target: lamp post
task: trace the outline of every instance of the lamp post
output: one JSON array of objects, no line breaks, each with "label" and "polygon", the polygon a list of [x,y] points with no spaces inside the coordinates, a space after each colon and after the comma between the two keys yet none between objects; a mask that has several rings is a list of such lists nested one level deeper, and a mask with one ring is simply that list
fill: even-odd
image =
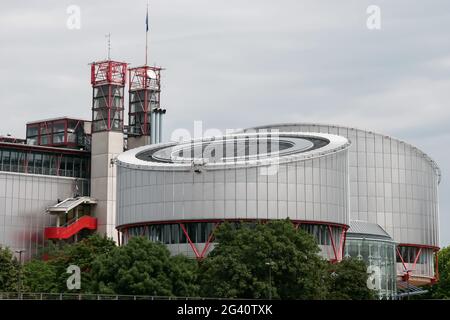
[{"label": "lamp post", "polygon": [[22,287],[22,281],[21,277],[22,273],[22,253],[26,251],[27,250],[17,250],[14,252],[19,254],[19,267],[18,284],[18,299],[21,299],[22,291],[21,293]]},{"label": "lamp post", "polygon": [[266,262],[265,265],[267,265],[269,268],[269,300],[273,299],[272,298],[272,279],[271,274],[272,266],[276,265],[275,264],[274,262],[270,261],[268,262]]}]

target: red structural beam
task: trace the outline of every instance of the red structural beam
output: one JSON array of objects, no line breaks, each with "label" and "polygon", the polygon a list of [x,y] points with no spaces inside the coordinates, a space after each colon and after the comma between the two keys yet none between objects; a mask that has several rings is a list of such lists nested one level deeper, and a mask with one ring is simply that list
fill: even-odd
[{"label": "red structural beam", "polygon": [[35,145],[19,144],[3,142],[0,142],[0,148],[9,148],[26,151],[47,152],[55,154],[55,153],[73,155],[89,155],[90,151],[74,149],[55,147],[39,146]]},{"label": "red structural beam", "polygon": [[[144,89],[151,88],[151,80],[156,81],[157,87],[156,89],[159,90],[160,78],[160,72],[165,69],[160,67],[152,66],[140,66],[142,67],[129,68],[129,76],[130,90],[139,90]],[[155,72],[155,78],[149,77],[148,72],[149,70]]]},{"label": "red structural beam", "polygon": [[191,240],[187,231],[184,224],[182,223],[179,224],[182,229],[185,236],[188,241],[189,244],[194,252],[195,255],[198,260],[200,257],[200,255],[195,245]]},{"label": "red structural beam", "polygon": [[220,224],[221,223],[215,223],[214,227],[213,228],[210,233],[206,243],[205,242],[205,246],[200,255],[200,259],[204,259],[209,248],[214,238],[214,233],[217,228]]},{"label": "red structural beam", "polygon": [[[197,219],[175,220],[164,220],[144,222],[137,223],[125,224],[116,227],[119,231],[125,229],[132,227],[143,226],[157,224],[169,224],[190,223],[207,222],[212,223],[235,222],[259,222],[264,223],[275,219],[249,219],[247,218],[241,219],[236,218],[226,219]],[[309,224],[324,225],[334,227],[343,228],[348,231],[349,226],[345,224],[333,223],[334,222],[318,221],[294,220],[290,220],[294,224]]]},{"label": "red structural beam", "polygon": [[126,77],[127,63],[108,60],[106,61],[95,62],[91,64],[91,83],[93,86],[105,84],[115,84],[124,86],[126,83]]},{"label": "red structural beam", "polygon": [[407,267],[402,255],[400,252],[398,247],[396,248],[397,254],[400,258],[403,266],[405,270],[405,272],[408,272],[408,267]]},{"label": "red structural beam", "polygon": [[340,255],[339,260],[342,260],[344,256],[345,247],[345,243],[347,231],[347,229],[342,228],[341,237],[340,236],[340,241],[339,245],[340,245],[339,249],[339,253]]},{"label": "red structural beam", "polygon": [[336,247],[334,240],[334,239],[332,231],[331,226],[328,225],[327,227],[328,227],[329,234],[331,241],[333,251],[335,259],[331,259],[332,262],[336,262],[338,261],[338,257]]},{"label": "red structural beam", "polygon": [[432,249],[434,251],[439,251],[440,249],[440,247],[431,245],[416,244],[408,243],[399,243],[398,246],[401,247],[412,247],[428,249]]}]

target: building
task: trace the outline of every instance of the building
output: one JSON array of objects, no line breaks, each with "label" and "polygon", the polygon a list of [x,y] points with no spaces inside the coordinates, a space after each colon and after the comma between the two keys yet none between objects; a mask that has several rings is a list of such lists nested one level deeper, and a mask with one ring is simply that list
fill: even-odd
[{"label": "building", "polygon": [[[56,225],[57,220],[55,216],[46,214],[47,208],[63,200],[71,197],[89,195],[90,191],[90,163],[91,159],[90,152],[86,150],[68,148],[67,145],[59,147],[48,146],[20,143],[0,142],[0,245],[10,247],[12,251],[25,250],[23,257],[28,260],[45,243],[44,232],[46,227]],[[47,135],[42,141],[53,138]]]},{"label": "building", "polygon": [[[323,256],[338,262],[342,257],[345,234],[349,224],[348,214],[347,151],[350,144],[346,138],[327,134],[285,133],[279,136],[267,136],[256,134],[239,134],[210,139],[206,138],[185,143],[172,143],[136,148],[119,155],[116,162],[118,170],[117,197],[117,227],[122,237],[120,242],[124,243],[133,235],[144,235],[153,240],[165,243],[174,254],[181,253],[201,259],[214,247],[211,242],[213,230],[223,221],[254,221],[290,218],[299,227],[316,234]],[[312,179],[313,171],[321,175],[326,182],[321,189]],[[318,192],[315,199],[305,197],[315,187]]]},{"label": "building", "polygon": [[[235,223],[290,218],[296,226],[312,234],[321,248],[321,255],[334,263],[346,256],[355,256],[367,262],[374,273],[373,284],[379,291],[382,298],[392,298],[397,286],[402,288],[433,283],[439,279],[435,253],[439,250],[438,187],[441,177],[437,164],[423,152],[411,145],[398,139],[364,130],[340,126],[296,123],[264,126],[246,129],[231,135],[180,142],[162,143],[163,117],[167,111],[160,104],[162,68],[145,66],[129,69],[126,62],[106,60],[91,64],[92,120],[61,117],[27,123],[25,140],[8,136],[0,137],[0,245],[9,247],[14,251],[24,251],[25,260],[31,258],[47,240],[75,241],[92,232],[98,232],[114,239],[120,244],[127,242],[130,237],[140,235],[165,243],[173,253],[182,253],[198,259],[203,259],[214,246],[213,230],[225,220]],[[124,125],[125,93],[128,87],[128,125]],[[391,269],[394,258],[395,273]]]},{"label": "building", "polygon": [[260,131],[289,132],[318,132],[342,136],[350,140],[348,169],[349,177],[350,220],[358,220],[377,224],[382,227],[397,244],[396,254],[398,280],[408,281],[417,285],[432,283],[438,279],[437,260],[436,253],[439,249],[439,225],[438,188],[441,178],[440,170],[436,163],[427,155],[416,147],[395,138],[369,131],[349,127],[314,124],[293,124],[263,126],[246,130],[246,132]]},{"label": "building", "polygon": [[233,135],[196,140],[180,143],[169,143],[132,149],[118,156],[116,163],[118,168],[117,195],[117,228],[121,235],[121,242],[125,244],[130,237],[140,235],[165,243],[173,253],[183,253],[201,260],[214,247],[213,230],[223,221],[250,222],[290,218],[297,227],[305,229],[314,236],[320,246],[322,255],[333,262],[341,260],[343,256],[355,256],[367,262],[374,273],[374,283],[383,298],[392,298],[396,290],[396,282],[406,282],[414,287],[435,282],[438,278],[436,255],[438,249],[438,202],[437,191],[440,180],[440,169],[426,154],[409,144],[391,137],[357,129],[337,126],[310,124],[283,124],[247,129]]},{"label": "building", "polygon": [[[13,251],[24,251],[21,255],[24,259],[30,259],[41,248],[45,246],[47,240],[64,241],[75,241],[92,232],[98,232],[117,240],[115,204],[116,190],[116,168],[113,164],[113,159],[125,150],[127,142],[135,147],[152,142],[158,142],[162,137],[162,118],[166,111],[160,107],[160,84],[162,67],[140,67],[147,72],[138,79],[146,82],[143,88],[137,87],[134,75],[131,82],[127,77],[132,76],[135,69],[128,69],[128,63],[109,60],[91,63],[92,104],[92,120],[61,117],[30,122],[26,124],[26,139],[19,139],[8,135],[0,137],[0,246],[7,246]],[[130,85],[130,119],[136,115],[142,117],[145,110],[146,126],[143,132],[136,132],[137,125],[125,127],[123,122],[125,109],[125,91],[128,81]],[[135,97],[140,94],[149,98],[141,101]],[[136,139],[143,134],[147,139]]]},{"label": "building", "polygon": [[370,288],[376,290],[380,299],[394,299],[397,294],[397,289],[396,252],[396,244],[386,231],[382,227],[377,224],[364,221],[351,220],[350,223],[350,229],[347,231],[344,257],[349,257],[356,258],[365,262],[368,267],[367,272],[369,273],[368,286]]}]

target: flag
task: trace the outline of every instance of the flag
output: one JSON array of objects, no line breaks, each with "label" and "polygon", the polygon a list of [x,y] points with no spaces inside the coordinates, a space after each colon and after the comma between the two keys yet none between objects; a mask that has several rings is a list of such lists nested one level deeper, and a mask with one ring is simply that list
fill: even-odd
[{"label": "flag", "polygon": [[146,21],[146,31],[147,33],[149,29],[148,16],[148,4],[147,6]]}]

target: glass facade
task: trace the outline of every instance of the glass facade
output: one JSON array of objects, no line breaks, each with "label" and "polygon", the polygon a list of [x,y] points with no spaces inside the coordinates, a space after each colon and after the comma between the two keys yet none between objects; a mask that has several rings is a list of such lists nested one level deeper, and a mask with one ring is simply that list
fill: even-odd
[{"label": "glass facade", "polygon": [[[151,119],[151,113],[149,110],[153,110],[159,107],[159,92],[154,91],[150,90],[140,90],[136,91],[130,92],[130,99],[129,122],[129,135],[141,135],[150,133]],[[147,91],[147,105],[148,110],[144,106],[145,102],[145,91]]]},{"label": "glass facade", "polygon": [[376,290],[379,298],[382,299],[395,299],[396,291],[396,283],[397,277],[395,255],[396,257],[396,244],[393,242],[388,240],[365,238],[354,237],[350,234],[347,235],[345,250],[345,257],[352,257],[363,261],[367,264],[369,276],[368,283],[369,288]]},{"label": "glass facade", "polygon": [[[180,223],[169,223],[165,224],[154,224],[129,227],[121,230],[122,234],[122,243],[127,243],[130,237],[141,236],[145,237],[154,242],[159,242],[167,245],[188,244],[189,242]],[[323,258],[331,260],[338,259],[342,256],[340,252],[336,252],[337,258],[334,253],[333,244],[336,250],[342,249],[342,227],[340,227],[307,223],[309,224],[300,224],[300,228],[313,236],[321,250],[320,254]],[[217,222],[188,222],[183,224],[190,239],[194,245],[202,244],[206,243],[212,232]],[[170,249],[173,254],[185,253],[185,248],[172,246]],[[228,221],[238,227],[241,222],[237,221]],[[246,221],[245,224],[255,224],[259,222],[250,222]]]},{"label": "glass facade", "polygon": [[65,154],[58,152],[41,151],[38,149],[17,149],[11,146],[0,148],[0,171],[47,175],[59,176],[88,179],[90,176],[90,154]]},{"label": "glass facade", "polygon": [[27,144],[31,145],[50,146],[70,148],[83,148],[88,150],[90,146],[90,135],[85,132],[85,121],[76,119],[60,118],[62,119],[46,120],[47,121],[28,123],[27,125],[26,138]]},{"label": "glass facade", "polygon": [[397,260],[397,270],[398,274],[406,274],[406,270],[410,270],[414,276],[427,278],[434,274],[435,268],[435,249],[431,248],[404,246],[399,245],[398,249]]},{"label": "glass facade", "polygon": [[160,108],[160,98],[161,86],[160,82],[161,76],[161,68],[157,67],[144,66],[144,67],[133,68],[129,70],[130,87],[129,96],[129,106],[128,123],[129,127],[128,132],[131,135],[135,135],[139,136],[144,135],[150,135],[151,129],[156,123],[152,123],[152,112]]},{"label": "glass facade", "polygon": [[[127,242],[128,237],[139,236],[143,236],[154,242],[159,242],[165,244],[170,244],[189,243],[179,223],[173,224],[159,224],[133,227],[126,229],[125,233],[126,237],[123,239]],[[191,241],[194,243],[205,243],[214,228],[215,222],[199,222],[197,223],[185,223],[184,225]]]},{"label": "glass facade", "polygon": [[93,89],[93,105],[92,109],[93,113],[93,124],[92,128],[93,132],[105,131],[109,130],[114,131],[122,131],[123,127],[124,97],[124,87],[120,85],[104,84],[106,85],[95,86]]}]

